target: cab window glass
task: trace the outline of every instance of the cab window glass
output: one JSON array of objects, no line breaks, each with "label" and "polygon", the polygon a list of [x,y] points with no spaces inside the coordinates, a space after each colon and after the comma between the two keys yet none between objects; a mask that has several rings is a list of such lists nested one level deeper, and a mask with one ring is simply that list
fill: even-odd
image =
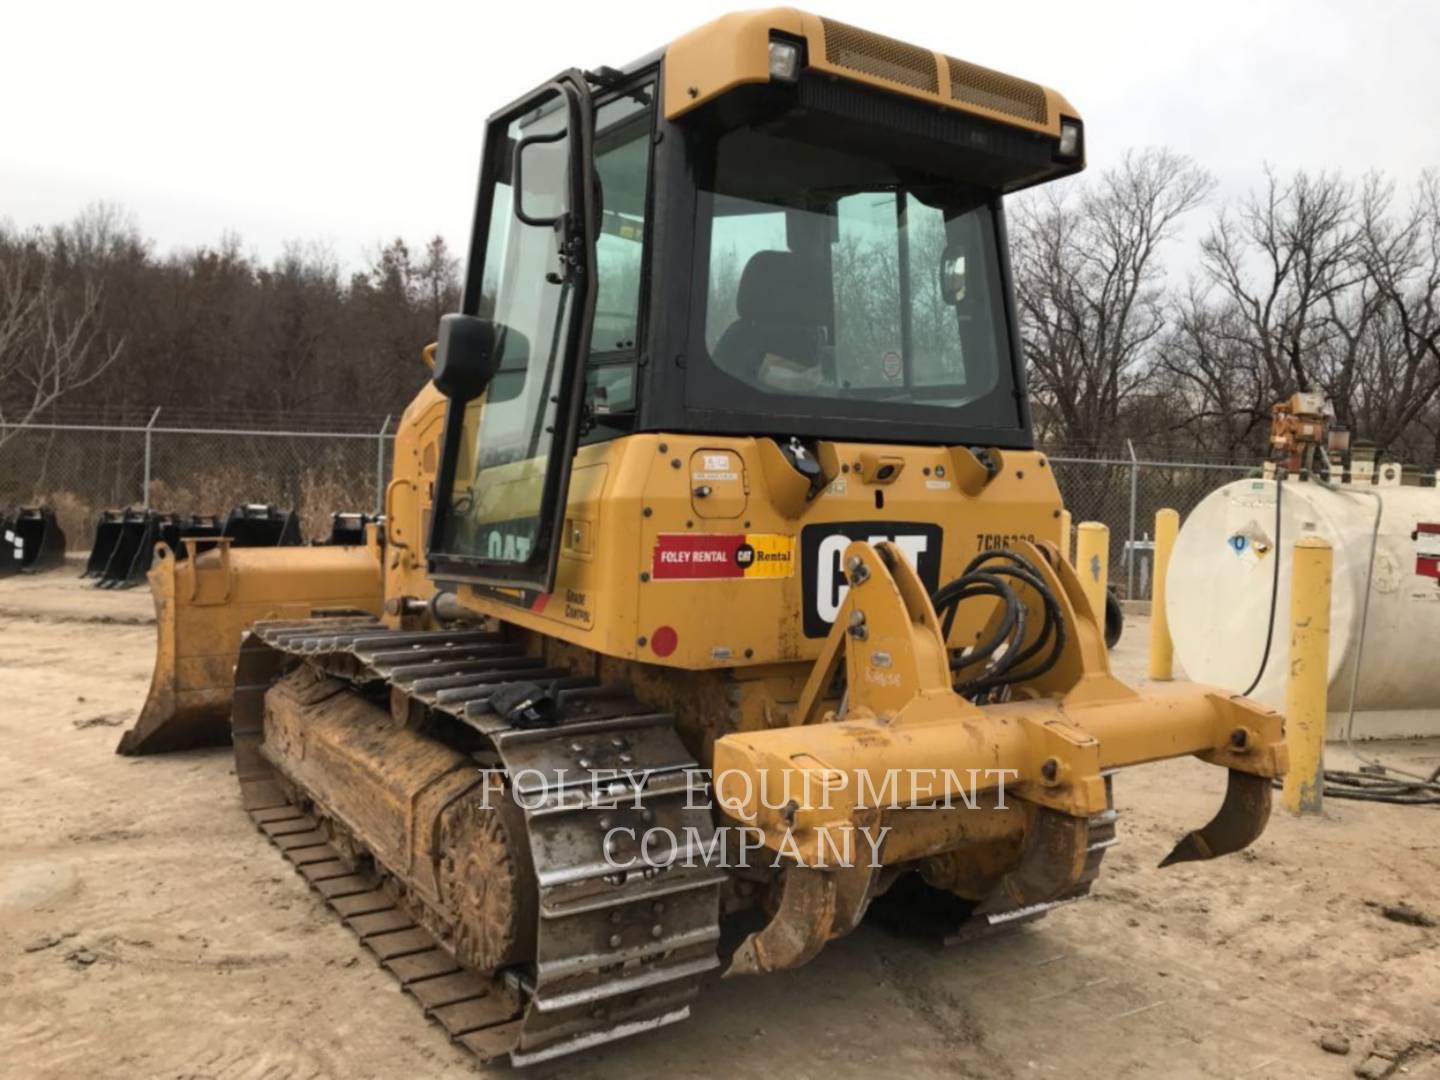
[{"label": "cab window glass", "polygon": [[587,376],[587,400],[598,423],[603,423],[605,415],[632,412],[635,406],[635,366],[638,353],[641,290],[643,275],[653,107],[653,85],[646,85],[596,109],[595,168],[599,185],[599,232],[596,245],[599,278]]}]

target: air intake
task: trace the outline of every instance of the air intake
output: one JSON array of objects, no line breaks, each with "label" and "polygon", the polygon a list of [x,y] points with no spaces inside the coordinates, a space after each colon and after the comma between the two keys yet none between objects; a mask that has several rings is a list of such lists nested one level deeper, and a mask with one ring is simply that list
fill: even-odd
[{"label": "air intake", "polygon": [[934,94],[939,93],[938,74],[934,53],[888,37],[863,30],[832,20],[822,18],[827,63]]},{"label": "air intake", "polygon": [[947,57],[950,81],[950,96],[955,101],[981,107],[1040,124],[1048,123],[1048,107],[1045,93],[1039,85],[954,58]]}]

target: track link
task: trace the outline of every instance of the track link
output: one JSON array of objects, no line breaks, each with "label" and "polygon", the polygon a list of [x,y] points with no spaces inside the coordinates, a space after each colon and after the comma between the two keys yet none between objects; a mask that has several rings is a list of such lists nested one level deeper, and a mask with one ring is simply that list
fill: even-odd
[{"label": "track link", "polygon": [[[645,710],[626,689],[549,668],[496,633],[477,630],[396,632],[366,617],[258,623],[242,645],[236,676],[234,742],[244,804],[260,828],[448,1036],[486,1062],[507,1053],[516,1066],[538,1063],[685,1019],[703,977],[719,966],[719,890],[724,874],[686,861],[693,849],[682,845],[642,860],[639,853],[605,848],[611,828],[663,826],[697,846],[710,843],[714,827],[703,800],[690,797],[696,763],[680,743],[670,716]],[[396,896],[406,881],[399,868],[380,867],[368,875],[342,857],[344,826],[294,792],[264,753],[264,694],[279,676],[301,662],[372,696],[388,689],[393,712],[422,706],[475,730],[506,771],[522,809],[538,899],[535,963],[496,972],[468,971]],[[556,681],[561,719],[553,728],[515,729],[489,709],[490,696],[512,683]]]}]

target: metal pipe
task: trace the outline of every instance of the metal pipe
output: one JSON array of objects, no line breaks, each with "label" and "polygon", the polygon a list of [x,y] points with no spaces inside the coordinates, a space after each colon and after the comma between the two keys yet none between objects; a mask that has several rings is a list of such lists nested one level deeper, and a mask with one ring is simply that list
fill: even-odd
[{"label": "metal pipe", "polygon": [[1107,526],[1100,522],[1088,521],[1079,524],[1076,530],[1076,553],[1075,568],[1080,577],[1093,616],[1098,624],[1103,628],[1105,616],[1110,532]]},{"label": "metal pipe", "polygon": [[1126,599],[1135,598],[1134,581],[1134,567],[1135,561],[1138,496],[1138,487],[1139,465],[1132,440],[1126,439],[1126,445],[1130,457],[1131,479],[1129,517],[1129,542],[1126,549],[1126,568],[1127,576]]},{"label": "metal pipe", "polygon": [[1296,814],[1320,814],[1323,810],[1324,774],[1323,750],[1327,711],[1329,641],[1333,552],[1328,542],[1318,537],[1306,535],[1295,543],[1292,556],[1292,575],[1289,662],[1285,701],[1286,733],[1290,764],[1283,783],[1283,800],[1287,809]]},{"label": "metal pipe", "polygon": [[1149,676],[1151,680],[1166,681],[1173,679],[1173,641],[1170,633],[1166,608],[1167,589],[1166,583],[1171,556],[1179,528],[1180,518],[1177,511],[1164,507],[1156,512],[1153,563]]},{"label": "metal pipe", "polygon": [[156,421],[161,411],[161,407],[155,407],[150,419],[145,428],[144,457],[144,469],[142,493],[144,510],[149,510],[151,505],[150,500],[150,495],[152,468],[152,446],[154,427]]},{"label": "metal pipe", "polygon": [[385,443],[386,433],[391,422],[392,414],[387,414],[377,436],[376,495],[376,507],[375,512],[377,516],[385,514],[384,498],[385,494]]}]

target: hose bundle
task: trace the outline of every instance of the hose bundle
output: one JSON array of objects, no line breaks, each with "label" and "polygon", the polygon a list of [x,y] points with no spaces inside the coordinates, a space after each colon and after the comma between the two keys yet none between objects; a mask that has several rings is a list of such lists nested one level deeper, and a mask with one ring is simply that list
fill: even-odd
[{"label": "hose bundle", "polygon": [[[1066,628],[1059,603],[1041,573],[1027,559],[1007,549],[983,552],[970,562],[960,576],[936,590],[931,599],[941,623],[942,634],[948,641],[960,604],[967,600],[984,597],[1000,600],[1002,614],[990,636],[949,661],[957,693],[979,705],[1000,697],[1008,686],[1039,677],[1055,666],[1066,645]],[[1031,611],[1021,596],[1027,588],[1040,598],[1042,611],[1040,627],[1029,644],[1025,644]],[[1038,663],[1029,663],[1044,652]]]}]

